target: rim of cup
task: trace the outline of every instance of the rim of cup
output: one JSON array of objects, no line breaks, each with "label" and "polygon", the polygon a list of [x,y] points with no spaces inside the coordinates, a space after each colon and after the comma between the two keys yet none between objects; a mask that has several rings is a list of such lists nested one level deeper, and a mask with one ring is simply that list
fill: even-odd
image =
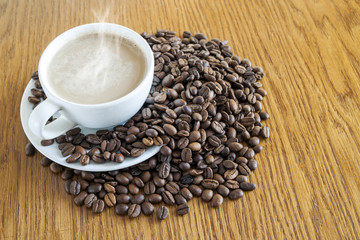
[{"label": "rim of cup", "polygon": [[[144,88],[148,81],[153,81],[154,63],[153,53],[150,47],[144,38],[136,32],[124,26],[112,23],[89,23],[72,28],[64,32],[51,41],[44,51],[40,58],[38,70],[39,79],[45,92],[53,97],[71,105],[84,107],[99,108],[107,107],[109,105],[116,104],[123,101],[127,101],[134,96],[139,89]],[[123,96],[114,100],[103,103],[93,104],[83,104],[69,101],[55,94],[51,89],[46,87],[47,76],[46,72],[51,60],[60,49],[68,42],[84,35],[92,33],[102,32],[107,33],[114,34],[126,39],[132,43],[134,43],[136,47],[139,47],[145,61],[145,71],[142,80],[135,89]]]}]

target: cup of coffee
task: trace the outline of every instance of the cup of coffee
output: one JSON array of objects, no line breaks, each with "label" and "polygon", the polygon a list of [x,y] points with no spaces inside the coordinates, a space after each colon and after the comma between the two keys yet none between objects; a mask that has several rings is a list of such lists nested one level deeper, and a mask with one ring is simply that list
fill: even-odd
[{"label": "cup of coffee", "polygon": [[[40,81],[47,98],[32,111],[28,123],[31,130],[37,135],[45,139],[52,139],[62,134],[76,125],[80,125],[89,128],[107,128],[124,122],[131,118],[141,107],[145,101],[152,85],[154,66],[153,52],[145,40],[138,34],[132,30],[119,25],[107,23],[92,23],[73,28],[60,35],[49,44],[39,60],[38,73]],[[49,118],[59,111],[60,116],[50,123],[46,124]]]}]

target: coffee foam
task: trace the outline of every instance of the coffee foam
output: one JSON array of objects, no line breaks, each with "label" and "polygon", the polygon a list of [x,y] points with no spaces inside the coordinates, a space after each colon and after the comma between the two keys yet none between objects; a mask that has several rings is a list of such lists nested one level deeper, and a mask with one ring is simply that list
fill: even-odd
[{"label": "coffee foam", "polygon": [[92,33],[80,37],[70,41],[60,48],[51,61],[47,73],[49,87],[54,94],[68,101],[81,104],[99,104],[115,100],[127,94],[136,88],[142,80],[145,70],[145,58],[141,51],[136,47],[134,43],[122,37],[110,34]]}]

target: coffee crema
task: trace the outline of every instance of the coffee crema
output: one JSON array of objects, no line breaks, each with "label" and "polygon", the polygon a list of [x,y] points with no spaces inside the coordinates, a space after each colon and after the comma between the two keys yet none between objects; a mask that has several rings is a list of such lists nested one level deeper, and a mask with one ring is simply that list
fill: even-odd
[{"label": "coffee crema", "polygon": [[112,101],[124,96],[136,88],[143,79],[145,71],[145,58],[143,53],[136,47],[135,43],[116,35],[108,34],[92,33],[80,37],[70,41],[60,48],[51,61],[47,70],[48,84],[51,91],[59,97],[71,102],[82,104],[99,104]]}]

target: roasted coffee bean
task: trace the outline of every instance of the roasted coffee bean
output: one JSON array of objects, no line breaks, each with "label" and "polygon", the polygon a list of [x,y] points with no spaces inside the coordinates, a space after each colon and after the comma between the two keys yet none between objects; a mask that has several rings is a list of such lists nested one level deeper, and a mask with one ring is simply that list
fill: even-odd
[{"label": "roasted coffee bean", "polygon": [[192,184],[199,185],[200,185],[203,179],[204,179],[203,175],[198,175],[196,176],[195,176],[192,182]]},{"label": "roasted coffee bean", "polygon": [[223,166],[228,169],[235,169],[238,165],[238,164],[230,160],[226,160],[222,162]]},{"label": "roasted coffee bean", "polygon": [[234,189],[236,190],[232,190],[229,195],[228,194],[229,199],[234,200],[241,198],[243,195],[243,191],[240,189]]},{"label": "roasted coffee bean", "polygon": [[127,204],[130,203],[131,198],[130,195],[126,194],[120,194],[116,196],[116,202],[119,203]]},{"label": "roasted coffee bean", "polygon": [[217,136],[213,135],[209,137],[208,140],[209,144],[215,147],[217,147],[221,145],[221,141]]},{"label": "roasted coffee bean", "polygon": [[135,184],[131,183],[128,185],[129,192],[134,195],[139,193],[140,190]]},{"label": "roasted coffee bean", "polygon": [[263,150],[263,146],[259,145],[257,145],[253,147],[253,149],[255,153],[259,153]]},{"label": "roasted coffee bean", "polygon": [[239,187],[239,183],[235,180],[227,180],[224,184],[227,188],[232,189],[238,189]]},{"label": "roasted coffee bean", "polygon": [[87,195],[87,196],[84,201],[84,205],[89,208],[91,208],[94,202],[97,201],[97,196],[94,194],[91,194]]},{"label": "roasted coffee bean", "polygon": [[[81,186],[81,190],[86,190],[89,185],[89,183],[83,179],[82,178],[78,178],[77,180],[80,184]],[[74,173],[75,175],[75,170]]]},{"label": "roasted coffee bean", "polygon": [[214,174],[213,178],[219,182],[219,184],[223,184],[225,181],[225,180],[222,175],[221,175],[217,173],[215,174]]},{"label": "roasted coffee bean", "polygon": [[46,140],[42,140],[41,143],[42,146],[49,146],[53,144],[54,143],[54,139],[50,139]]},{"label": "roasted coffee bean", "polygon": [[180,190],[180,194],[187,200],[191,200],[193,198],[193,194],[191,192],[188,188],[183,188]]},{"label": "roasted coffee bean", "polygon": [[88,193],[99,193],[102,189],[102,185],[100,183],[96,183],[94,184],[90,184],[87,189]]},{"label": "roasted coffee bean", "polygon": [[193,142],[188,145],[188,146],[193,152],[197,152],[201,150],[201,144],[197,142]]},{"label": "roasted coffee bean", "polygon": [[247,182],[241,182],[240,184],[240,188],[244,191],[251,191],[255,189],[256,188],[256,184]]},{"label": "roasted coffee bean", "polygon": [[31,96],[29,96],[28,99],[29,102],[33,104],[37,104],[40,103],[41,99],[37,97]]},{"label": "roasted coffee bean", "polygon": [[64,185],[65,190],[69,195],[70,193],[70,187],[72,180],[73,179],[70,179],[66,181]]},{"label": "roasted coffee bean", "polygon": [[117,185],[115,189],[116,189],[116,193],[119,194],[127,194],[129,192],[127,187],[121,185]]},{"label": "roasted coffee bean", "polygon": [[211,128],[217,133],[222,134],[223,132],[223,126],[217,121],[213,121],[211,124]]},{"label": "roasted coffee bean", "polygon": [[107,181],[103,178],[99,178],[101,177],[97,178],[94,179],[94,183],[101,183],[102,184],[106,182]]},{"label": "roasted coffee bean", "polygon": [[248,160],[247,158],[243,157],[237,157],[235,160],[237,164],[239,164],[243,163],[247,164]]},{"label": "roasted coffee bean", "polygon": [[162,187],[166,184],[166,180],[162,178],[158,177],[160,176],[155,176],[153,179],[154,184],[158,187]]},{"label": "roasted coffee bean", "polygon": [[123,175],[127,178],[128,178],[130,182],[133,181],[134,177],[133,175],[136,175],[134,173],[132,174],[129,172],[123,172]]},{"label": "roasted coffee bean", "polygon": [[72,169],[65,169],[65,171],[61,174],[61,178],[64,180],[67,180],[72,178],[73,177],[73,173]]},{"label": "roasted coffee bean", "polygon": [[206,179],[202,180],[201,184],[204,188],[209,189],[215,189],[219,186],[219,182],[217,180],[213,179]]},{"label": "roasted coffee bean", "polygon": [[158,132],[154,129],[147,129],[145,132],[146,136],[151,137],[153,138],[158,136]]},{"label": "roasted coffee bean", "polygon": [[260,133],[261,137],[265,138],[265,139],[269,138],[269,127],[264,126],[261,130]]},{"label": "roasted coffee bean", "polygon": [[269,118],[269,114],[266,112],[262,110],[262,111],[259,112],[259,114],[262,120],[265,120]]},{"label": "roasted coffee bean", "polygon": [[100,149],[98,148],[92,148],[87,154],[91,157],[94,155],[100,155],[101,153]]},{"label": "roasted coffee bean", "polygon": [[206,167],[204,170],[204,174],[203,172],[204,178],[208,179],[212,179],[213,177],[213,171],[210,167]]},{"label": "roasted coffee bean", "polygon": [[130,179],[129,179],[123,174],[117,174],[115,177],[118,182],[123,185],[128,185],[130,183]]},{"label": "roasted coffee bean", "polygon": [[219,194],[215,194],[212,199],[211,202],[211,206],[214,207],[220,207],[218,206],[222,205],[223,201],[223,196]]},{"label": "roasted coffee bean", "polygon": [[121,153],[116,153],[114,156],[114,161],[118,163],[122,163],[124,160],[125,159],[123,154]]},{"label": "roasted coffee bean", "polygon": [[173,153],[172,152],[171,148],[165,145],[161,147],[160,152],[160,153],[165,156],[169,156]]},{"label": "roasted coffee bean", "polygon": [[187,147],[189,143],[189,139],[185,137],[183,137],[179,139],[177,143],[177,147],[180,149],[183,149]]},{"label": "roasted coffee bean", "polygon": [[[31,76],[31,79],[35,80],[39,79],[38,75],[38,71],[37,70],[33,72]],[[184,31],[184,33],[185,33],[185,32]]]},{"label": "roasted coffee bean", "polygon": [[101,200],[97,200],[93,202],[92,207],[92,212],[97,214],[102,212],[103,211],[105,206],[104,201],[100,199]]},{"label": "roasted coffee bean", "polygon": [[108,193],[104,196],[104,200],[107,206],[110,207],[114,207],[112,206],[116,205],[116,197],[114,193]]},{"label": "roasted coffee bean", "polygon": [[177,129],[173,126],[169,124],[164,124],[163,127],[164,130],[168,135],[173,136],[177,134]]},{"label": "roasted coffee bean", "polygon": [[248,142],[248,144],[252,147],[253,147],[259,144],[260,142],[259,138],[257,137],[251,137]]},{"label": "roasted coffee bean", "polygon": [[162,196],[159,194],[151,194],[150,196],[149,194],[148,201],[151,203],[156,204],[161,202],[162,200]]},{"label": "roasted coffee bean", "polygon": [[165,189],[169,191],[171,193],[175,195],[175,194],[179,193],[180,189],[179,185],[177,183],[173,182],[170,182],[165,185]]},{"label": "roasted coffee bean", "polygon": [[146,197],[142,194],[137,194],[133,196],[131,200],[131,203],[139,204],[140,205],[143,201],[144,203],[145,198]]},{"label": "roasted coffee bean", "polygon": [[151,203],[146,201],[147,202],[143,202],[141,205],[141,209],[143,213],[143,214],[147,215],[151,215],[154,211],[154,207],[152,203],[151,205]]},{"label": "roasted coffee bean", "polygon": [[95,175],[94,174],[90,172],[82,171],[81,174],[81,176],[84,180],[91,181],[95,178]]},{"label": "roasted coffee bean", "polygon": [[199,186],[195,185],[190,185],[189,188],[190,192],[194,195],[192,196],[199,197],[200,197],[202,193],[202,190]]},{"label": "roasted coffee bean", "polygon": [[78,145],[74,147],[76,148],[75,149],[74,153],[80,153],[81,155],[85,155],[88,153],[86,151],[82,146]]},{"label": "roasted coffee bean", "polygon": [[175,202],[177,205],[184,204],[182,203],[187,203],[187,200],[180,194],[178,194],[174,196]]},{"label": "roasted coffee bean", "polygon": [[129,207],[127,204],[117,204],[115,207],[115,213],[118,215],[127,215],[127,214]]},{"label": "roasted coffee bean", "polygon": [[161,164],[158,172],[159,173],[159,177],[162,178],[167,178],[169,176],[171,167],[169,163],[167,162],[165,162]]},{"label": "roasted coffee bean", "polygon": [[240,163],[242,164],[238,165],[238,170],[241,175],[245,175],[246,176],[250,174],[251,172],[250,168],[245,164],[247,163]]},{"label": "roasted coffee bean", "polygon": [[[162,85],[165,87],[170,87],[173,83],[174,80],[174,76],[170,74],[168,74],[168,75],[164,77],[162,81]],[[169,46],[168,44],[167,46]]]},{"label": "roasted coffee bean", "polygon": [[146,150],[146,149],[137,148],[133,148],[130,153],[132,157],[138,157],[142,155]]},{"label": "roasted coffee bean", "polygon": [[60,165],[54,162],[52,162],[49,167],[52,172],[55,173],[59,173],[63,171],[63,167]]},{"label": "roasted coffee bean", "polygon": [[238,175],[239,173],[237,169],[231,169],[227,170],[224,174],[225,175],[223,175],[226,180],[235,179]]},{"label": "roasted coffee bean", "polygon": [[181,130],[177,132],[177,136],[182,137],[188,137],[189,136],[189,132],[185,130]]},{"label": "roasted coffee bean", "polygon": [[27,156],[31,156],[35,154],[35,148],[31,143],[27,143],[25,147],[25,153]]},{"label": "roasted coffee bean", "polygon": [[246,127],[252,126],[255,122],[255,119],[252,117],[245,117],[241,119],[241,124],[242,124]]},{"label": "roasted coffee bean", "polygon": [[223,185],[219,185],[218,189],[217,187],[217,192],[224,197],[227,197],[229,195],[230,191],[227,187]]},{"label": "roasted coffee bean", "polygon": [[173,205],[175,204],[175,200],[172,194],[168,191],[163,191],[161,195],[162,196],[162,200],[165,201],[163,202],[169,205]]},{"label": "roasted coffee bean", "polygon": [[152,182],[147,182],[144,186],[144,193],[148,195],[155,193],[156,189],[156,187],[154,183]]},{"label": "roasted coffee bean", "polygon": [[144,120],[150,119],[152,117],[151,110],[150,108],[143,108],[142,111],[142,116]]},{"label": "roasted coffee bean", "polygon": [[73,153],[71,156],[66,159],[66,162],[69,163],[73,163],[79,160],[81,156],[81,154],[79,153]]},{"label": "roasted coffee bean", "polygon": [[81,190],[81,186],[79,182],[75,180],[71,182],[69,190],[71,192],[69,193],[73,195],[77,195],[79,194]]},{"label": "roasted coffee bean", "polygon": [[141,179],[140,177],[135,177],[133,180],[133,182],[137,187],[142,188],[144,187],[144,183]]},{"label": "roasted coffee bean", "polygon": [[165,206],[160,206],[157,210],[156,214],[158,218],[158,219],[162,220],[166,219],[168,215],[168,211],[169,211],[167,207]]},{"label": "roasted coffee bean", "polygon": [[45,167],[45,166],[49,166],[52,162],[49,158],[45,157],[44,157],[40,160],[40,164]]},{"label": "roasted coffee bean", "polygon": [[74,203],[79,206],[84,205],[84,202],[86,198],[88,195],[88,193],[84,191],[80,192],[74,199]]},{"label": "roasted coffee bean", "polygon": [[92,144],[100,144],[101,142],[100,138],[95,134],[88,134],[86,137],[86,141]]},{"label": "roasted coffee bean", "polygon": [[153,139],[150,137],[146,137],[148,138],[143,138],[142,141],[143,144],[148,147],[152,146],[154,143]]},{"label": "roasted coffee bean", "polygon": [[134,218],[139,216],[141,212],[141,206],[137,204],[131,204],[128,210],[128,215],[130,218]]},{"label": "roasted coffee bean", "polygon": [[240,183],[243,182],[247,182],[247,177],[243,175],[238,175],[235,180]]},{"label": "roasted coffee bean", "polygon": [[214,194],[213,190],[209,189],[205,189],[202,193],[201,196],[202,200],[206,201],[210,201],[212,198]]},{"label": "roasted coffee bean", "polygon": [[92,160],[96,163],[104,163],[105,162],[105,158],[104,160],[103,156],[99,155],[94,155],[91,157],[91,161]]},{"label": "roasted coffee bean", "polygon": [[116,191],[114,185],[113,187],[110,183],[106,183],[103,185],[103,189],[104,188],[106,192],[111,193],[115,193]]},{"label": "roasted coffee bean", "polygon": [[74,136],[80,133],[81,131],[82,130],[78,127],[76,128],[74,128],[67,131],[66,134],[68,136]]},{"label": "roasted coffee bean", "polygon": [[[253,136],[259,136],[261,131],[261,127],[259,126],[255,126],[252,130],[250,135]],[[251,138],[245,139],[244,137],[242,137],[246,140],[250,139]]]},{"label": "roasted coffee bean", "polygon": [[251,159],[247,164],[250,170],[251,168],[252,172],[254,170],[257,168],[257,161],[255,159]]},{"label": "roasted coffee bean", "polygon": [[162,146],[160,145],[164,144],[163,139],[161,137],[157,136],[158,137],[153,138],[154,145],[157,146]]},{"label": "roasted coffee bean", "polygon": [[[147,168],[145,169],[144,169],[140,177],[141,179],[144,183],[144,184],[150,181],[152,177],[151,173],[150,171],[146,171],[149,169]],[[147,163],[145,163],[147,167],[149,167],[149,164]]]},{"label": "roasted coffee bean", "polygon": [[232,143],[228,144],[229,149],[233,152],[239,152],[243,147],[243,145],[237,142],[230,142]]},{"label": "roasted coffee bean", "polygon": [[193,181],[193,177],[190,175],[185,175],[180,178],[180,183],[186,185],[191,184]]},{"label": "roasted coffee bean", "polygon": [[75,146],[73,144],[67,143],[68,144],[63,147],[65,148],[62,148],[61,152],[63,157],[65,157],[71,154],[75,151]]},{"label": "roasted coffee bean", "polygon": [[187,203],[182,203],[184,204],[181,204],[178,206],[176,211],[178,215],[184,215],[188,213],[189,213],[190,209],[190,208]]},{"label": "roasted coffee bean", "polygon": [[181,157],[182,161],[187,162],[191,162],[192,160],[192,150],[189,148],[184,148],[181,153]]}]

